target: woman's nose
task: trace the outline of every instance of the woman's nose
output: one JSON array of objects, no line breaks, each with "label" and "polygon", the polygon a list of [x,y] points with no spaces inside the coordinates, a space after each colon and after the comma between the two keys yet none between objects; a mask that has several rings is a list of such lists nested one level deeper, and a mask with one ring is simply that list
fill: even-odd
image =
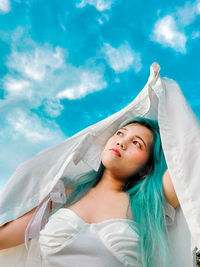
[{"label": "woman's nose", "polygon": [[127,148],[126,147],[126,145],[125,144],[121,142],[117,142],[117,146],[118,145],[123,149]]}]

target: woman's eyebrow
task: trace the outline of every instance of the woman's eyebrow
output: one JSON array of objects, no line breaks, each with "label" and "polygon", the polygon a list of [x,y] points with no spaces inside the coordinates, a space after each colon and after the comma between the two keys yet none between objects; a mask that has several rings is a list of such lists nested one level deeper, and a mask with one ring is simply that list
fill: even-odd
[{"label": "woman's eyebrow", "polygon": [[[140,136],[134,135],[134,137],[136,137],[140,139],[144,144],[146,149],[147,149],[146,143],[144,141]],[[125,129],[123,130],[129,131],[125,128],[123,127],[120,129]]]}]

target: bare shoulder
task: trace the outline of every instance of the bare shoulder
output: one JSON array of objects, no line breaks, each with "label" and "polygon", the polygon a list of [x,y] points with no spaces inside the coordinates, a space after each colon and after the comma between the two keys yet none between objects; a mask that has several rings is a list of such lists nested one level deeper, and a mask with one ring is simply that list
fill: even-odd
[{"label": "bare shoulder", "polygon": [[163,176],[163,189],[166,201],[172,206],[175,208],[177,208],[180,204],[178,199],[172,182],[171,177],[169,173],[169,170],[167,169]]}]

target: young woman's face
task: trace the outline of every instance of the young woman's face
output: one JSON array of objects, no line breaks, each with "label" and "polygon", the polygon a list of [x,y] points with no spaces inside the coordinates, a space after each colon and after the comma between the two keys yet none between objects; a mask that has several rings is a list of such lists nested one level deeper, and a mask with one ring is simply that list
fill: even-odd
[{"label": "young woman's face", "polygon": [[139,172],[144,166],[146,164],[150,154],[150,146],[153,140],[153,136],[150,130],[146,127],[138,124],[133,123],[125,126],[121,128],[111,137],[108,140],[101,155],[101,159],[103,164],[107,170],[112,173],[113,176],[117,178],[124,178],[128,176]]}]

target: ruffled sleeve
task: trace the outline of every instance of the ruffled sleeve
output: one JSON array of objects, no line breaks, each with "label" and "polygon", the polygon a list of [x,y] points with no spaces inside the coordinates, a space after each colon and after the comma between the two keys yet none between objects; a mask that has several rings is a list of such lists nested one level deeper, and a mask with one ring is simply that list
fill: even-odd
[{"label": "ruffled sleeve", "polygon": [[38,242],[39,240],[40,252],[43,258],[47,258],[49,254],[53,254],[57,252],[62,249],[62,248],[67,246],[74,240],[85,224],[79,221],[76,217],[72,217],[70,212],[66,209],[59,209],[58,211],[51,216],[50,217],[48,222],[45,226],[40,232]]}]

